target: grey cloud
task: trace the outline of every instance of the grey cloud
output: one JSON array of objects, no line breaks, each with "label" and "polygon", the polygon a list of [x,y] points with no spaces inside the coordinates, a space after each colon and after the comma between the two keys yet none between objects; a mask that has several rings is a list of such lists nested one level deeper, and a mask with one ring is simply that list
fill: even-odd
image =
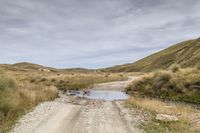
[{"label": "grey cloud", "polygon": [[95,67],[103,67],[135,61],[149,54],[167,47],[173,44],[184,40],[198,37],[200,34],[200,0],[169,0],[165,1],[161,0],[103,0],[51,0],[17,0],[13,1],[9,0],[0,0],[0,27],[1,37],[0,35],[1,54],[0,63],[11,63],[23,61],[27,61],[55,67],[87,67],[91,68]]}]

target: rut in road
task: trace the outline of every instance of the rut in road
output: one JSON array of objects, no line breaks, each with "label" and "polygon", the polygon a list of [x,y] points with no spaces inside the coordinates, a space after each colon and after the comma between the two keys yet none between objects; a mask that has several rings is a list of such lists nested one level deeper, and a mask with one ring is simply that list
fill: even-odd
[{"label": "rut in road", "polygon": [[[113,102],[107,101],[91,101],[87,107],[82,108],[81,112],[78,115],[78,120],[76,115],[72,119],[68,118],[66,119],[68,119],[65,123],[66,125],[65,130],[66,128],[65,132],[74,133],[132,133],[137,132],[137,130],[128,126],[131,126],[127,123],[126,122],[120,114],[119,110]],[[71,122],[75,122],[70,124],[74,125],[72,127],[69,123],[69,125],[66,124]]]}]

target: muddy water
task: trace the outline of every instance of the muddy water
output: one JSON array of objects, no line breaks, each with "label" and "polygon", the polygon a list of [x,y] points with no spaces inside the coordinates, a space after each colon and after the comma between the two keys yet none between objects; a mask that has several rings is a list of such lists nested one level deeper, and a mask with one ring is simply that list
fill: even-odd
[{"label": "muddy water", "polygon": [[78,92],[80,93],[75,94],[76,96],[85,97],[91,99],[96,99],[110,101],[117,100],[121,100],[128,99],[128,95],[124,92],[118,91],[109,91],[101,90],[103,91],[99,90],[90,90],[87,94],[83,95],[84,92],[80,91]]}]

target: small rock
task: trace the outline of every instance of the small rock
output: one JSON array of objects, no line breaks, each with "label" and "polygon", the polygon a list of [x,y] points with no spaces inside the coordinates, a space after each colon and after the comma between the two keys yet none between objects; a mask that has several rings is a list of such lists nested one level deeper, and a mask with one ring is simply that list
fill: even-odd
[{"label": "small rock", "polygon": [[168,115],[164,114],[157,114],[156,116],[156,120],[158,120],[168,122],[178,121],[178,118],[175,116]]}]

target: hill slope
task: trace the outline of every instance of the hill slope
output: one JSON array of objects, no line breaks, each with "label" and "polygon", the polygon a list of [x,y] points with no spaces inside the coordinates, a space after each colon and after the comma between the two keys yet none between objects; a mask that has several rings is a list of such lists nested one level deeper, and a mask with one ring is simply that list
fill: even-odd
[{"label": "hill slope", "polygon": [[4,70],[17,71],[39,71],[60,72],[64,73],[67,72],[65,73],[72,72],[83,73],[94,72],[95,70],[83,68],[73,68],[59,69],[51,67],[48,67],[37,64],[26,62],[19,62],[21,63],[11,64],[13,65],[7,64],[0,64],[0,69]]},{"label": "hill slope", "polygon": [[182,42],[175,45],[164,50],[149,56],[134,63],[116,66],[105,69],[104,68],[105,71],[118,72],[123,72],[142,71],[150,71],[158,69],[167,68],[173,64],[178,64],[183,67],[187,67],[194,66],[198,64],[200,60],[200,37],[199,39],[191,40]]}]

